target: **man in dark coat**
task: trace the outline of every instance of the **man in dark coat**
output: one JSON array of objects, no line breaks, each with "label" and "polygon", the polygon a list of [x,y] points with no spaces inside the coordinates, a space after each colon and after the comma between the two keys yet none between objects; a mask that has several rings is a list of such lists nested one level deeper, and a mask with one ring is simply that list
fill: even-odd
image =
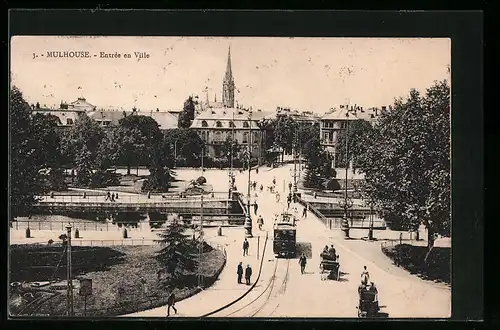
[{"label": "man in dark coat", "polygon": [[249,243],[247,239],[245,238],[244,242],[243,243],[243,256],[247,255],[248,256]]},{"label": "man in dark coat", "polygon": [[252,270],[249,264],[247,264],[247,266],[245,270],[245,275],[246,285],[250,285],[250,281],[252,273]]},{"label": "man in dark coat", "polygon": [[301,267],[301,274],[304,274],[306,265],[307,264],[307,260],[304,253],[302,253],[301,257],[299,259],[299,263]]},{"label": "man in dark coat", "polygon": [[238,266],[237,267],[237,273],[238,277],[237,278],[238,284],[242,284],[242,280],[243,272],[242,262],[239,262]]},{"label": "man in dark coat", "polygon": [[167,317],[170,316],[170,308],[172,307],[176,315],[177,313],[177,309],[175,307],[175,296],[173,292],[172,292],[168,298],[167,303],[168,306],[167,311]]},{"label": "man in dark coat", "polygon": [[257,215],[258,207],[258,205],[256,201],[254,203],[254,214]]}]

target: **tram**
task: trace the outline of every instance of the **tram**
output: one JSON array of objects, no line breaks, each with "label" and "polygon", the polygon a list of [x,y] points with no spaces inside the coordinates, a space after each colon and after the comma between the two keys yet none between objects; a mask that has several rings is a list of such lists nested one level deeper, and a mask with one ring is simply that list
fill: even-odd
[{"label": "tram", "polygon": [[273,235],[274,239],[273,244],[273,251],[275,256],[282,257],[292,257],[292,258],[296,256],[296,226],[295,222],[296,220],[294,214],[285,213],[281,213],[277,218],[274,223],[273,228]]}]

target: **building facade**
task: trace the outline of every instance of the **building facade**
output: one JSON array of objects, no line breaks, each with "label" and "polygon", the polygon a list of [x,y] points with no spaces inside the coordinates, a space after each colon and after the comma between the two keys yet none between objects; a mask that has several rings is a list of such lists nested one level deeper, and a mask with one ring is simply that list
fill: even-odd
[{"label": "building facade", "polygon": [[[323,145],[330,155],[332,160],[332,167],[336,167],[336,156],[338,145],[337,147],[337,142],[340,132],[344,131],[348,128],[349,122],[361,119],[368,121],[373,125],[376,121],[379,115],[380,111],[378,108],[363,109],[363,107],[357,106],[341,105],[339,109],[333,108],[320,119],[320,136],[321,144]],[[381,110],[385,110],[385,106],[383,106]]]},{"label": "building facade", "polygon": [[260,129],[259,124],[260,116],[247,110],[234,108],[212,108],[204,111],[194,119],[191,128],[196,131],[205,144],[205,155],[214,158],[224,158],[228,156],[224,152],[224,144],[227,139],[234,141],[241,147],[239,154],[235,156],[241,160],[246,150],[250,150],[252,158],[260,159],[264,157],[265,139],[264,131]]},{"label": "building facade", "polygon": [[234,79],[231,66],[231,54],[229,48],[226,70],[222,85],[222,102],[218,102],[216,96],[213,103],[209,103],[208,96],[205,102],[201,102],[201,110],[195,117],[190,127],[196,131],[205,144],[205,155],[214,158],[226,158],[224,144],[228,139],[236,142],[240,147],[240,152],[236,157],[241,160],[247,153],[250,150],[251,157],[260,160],[265,156],[265,133],[260,127],[260,121],[267,115],[261,111],[254,111],[240,107],[235,107],[235,101],[234,96],[235,88]]}]

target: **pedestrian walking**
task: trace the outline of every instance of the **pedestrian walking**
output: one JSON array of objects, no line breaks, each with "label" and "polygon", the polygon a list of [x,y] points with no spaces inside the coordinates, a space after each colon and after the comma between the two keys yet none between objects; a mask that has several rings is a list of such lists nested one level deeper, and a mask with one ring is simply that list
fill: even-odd
[{"label": "pedestrian walking", "polygon": [[244,242],[243,243],[243,256],[248,256],[249,243],[247,239],[245,238]]},{"label": "pedestrian walking", "polygon": [[307,209],[305,206],[303,209],[302,218],[307,218]]},{"label": "pedestrian walking", "polygon": [[175,307],[175,296],[173,292],[172,292],[168,298],[167,301],[168,308],[167,306],[167,317],[170,316],[170,308],[172,307],[176,315],[177,313],[177,309]]},{"label": "pedestrian walking", "polygon": [[290,181],[288,185],[290,192],[292,189],[292,184]]},{"label": "pedestrian walking", "polygon": [[256,201],[255,201],[253,205],[254,205],[254,214],[257,215],[258,207],[258,205]]},{"label": "pedestrian walking", "polygon": [[260,214],[257,220],[257,223],[260,231],[261,229],[262,231],[262,227],[264,223],[263,219],[261,215]]},{"label": "pedestrian walking", "polygon": [[260,173],[259,172],[258,166],[256,169],[256,174]]},{"label": "pedestrian walking", "polygon": [[306,265],[307,264],[307,260],[304,253],[303,252],[300,258],[299,257],[299,262],[301,269],[301,274],[304,274]]},{"label": "pedestrian walking", "polygon": [[237,280],[238,284],[242,284],[243,269],[242,262],[239,262],[238,266],[237,267]]},{"label": "pedestrian walking", "polygon": [[249,264],[247,264],[247,266],[245,270],[245,275],[246,285],[250,285],[251,276],[252,274],[252,270]]},{"label": "pedestrian walking", "polygon": [[261,194],[263,190],[263,186],[261,183],[260,188],[260,189]]},{"label": "pedestrian walking", "polygon": [[367,268],[368,267],[364,266],[364,269],[361,274],[361,282],[363,285],[367,285],[369,280],[369,271],[368,273]]},{"label": "pedestrian walking", "polygon": [[272,183],[273,181],[273,185],[276,185],[276,179],[274,176]]}]

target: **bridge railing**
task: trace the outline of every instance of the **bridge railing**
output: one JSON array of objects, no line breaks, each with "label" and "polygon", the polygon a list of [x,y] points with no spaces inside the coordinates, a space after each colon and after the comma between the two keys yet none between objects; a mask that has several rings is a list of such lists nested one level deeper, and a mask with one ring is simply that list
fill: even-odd
[{"label": "bridge railing", "polygon": [[[296,196],[298,203],[308,208],[308,210],[318,217],[323,223],[327,227],[331,229],[341,227],[341,222],[343,215],[343,210],[339,215],[338,210],[334,210],[337,212],[331,212],[336,216],[332,217],[328,217],[320,211],[311,203],[298,196]],[[350,228],[355,229],[368,229],[370,225],[370,220],[366,215],[372,211],[363,208],[361,209],[352,209],[348,211],[350,215],[349,220]],[[386,222],[382,219],[374,219],[373,224],[373,229],[386,229]],[[354,218],[353,213],[359,213],[360,217],[358,218]]]},{"label": "bridge railing", "polygon": [[[105,195],[87,195],[84,197],[83,193],[78,195],[73,194],[63,195],[48,195],[38,196],[39,202],[40,204],[47,203],[84,203],[88,202],[111,203],[135,203],[146,202],[150,203],[161,202],[167,202],[173,200],[201,200],[201,196],[186,196],[182,197],[177,194],[171,194],[155,195],[151,194],[149,199],[147,195],[124,195],[118,194],[118,198],[113,201]],[[208,194],[204,196],[204,200],[228,200],[228,192],[215,192],[212,194]]]}]

